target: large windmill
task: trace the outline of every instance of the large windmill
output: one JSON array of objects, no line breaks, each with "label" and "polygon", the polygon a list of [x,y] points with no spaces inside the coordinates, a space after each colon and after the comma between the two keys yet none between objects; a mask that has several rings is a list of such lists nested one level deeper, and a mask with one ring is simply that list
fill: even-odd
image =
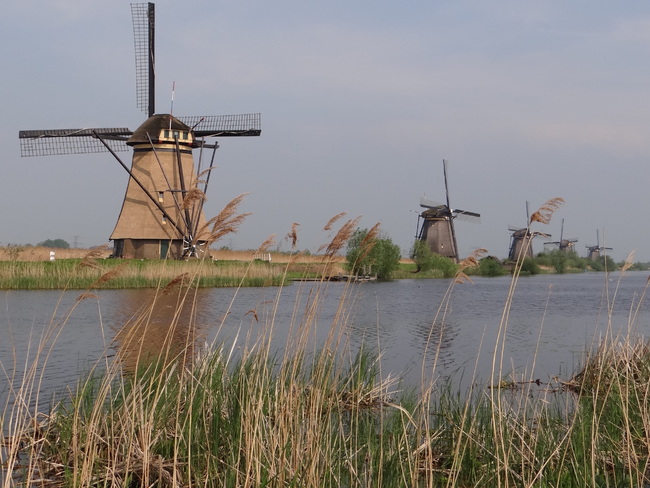
[{"label": "large windmill", "polygon": [[601,252],[605,250],[611,250],[614,248],[608,247],[601,247],[599,240],[599,234],[598,230],[596,231],[597,237],[597,245],[587,246],[588,252],[587,258],[591,260],[597,260],[601,257]]},{"label": "large windmill", "polygon": [[427,243],[431,251],[440,255],[448,257],[457,262],[459,259],[458,249],[454,225],[454,220],[457,218],[461,220],[472,221],[478,221],[480,218],[480,214],[475,212],[452,208],[450,204],[447,176],[447,161],[443,159],[443,169],[446,199],[446,204],[441,204],[422,198],[420,202],[420,206],[425,209],[419,214],[418,221],[418,229],[416,238]]},{"label": "large windmill", "polygon": [[576,238],[563,238],[564,217],[562,220],[561,226],[560,241],[546,242],[544,244],[556,247],[561,251],[568,253],[569,252],[575,251],[575,244],[579,240]]},{"label": "large windmill", "polygon": [[527,227],[509,226],[508,229],[511,233],[512,231],[508,257],[509,261],[516,261],[528,257],[533,257],[533,253],[532,240],[537,237],[541,237],[550,238],[552,235],[530,230],[530,222],[529,205],[526,201]]},{"label": "large windmill", "polygon": [[[148,114],[148,119],[134,131],[124,128],[93,128],[20,131],[21,156],[39,156],[110,152],[130,176],[119,217],[110,238],[114,242],[113,257],[127,257],[153,259],[170,257],[176,259],[200,256],[206,247],[207,231],[204,226],[203,204],[218,145],[217,141],[207,142],[206,138],[245,136],[260,136],[260,114],[177,117],[170,114],[155,114],[155,9],[153,3],[131,4],[134,28],[136,68],[136,90],[138,107]],[[130,167],[121,160],[116,152],[133,150],[133,159]],[[212,150],[208,168],[201,168],[204,148]],[[193,149],[199,149],[200,155],[195,167]]]}]

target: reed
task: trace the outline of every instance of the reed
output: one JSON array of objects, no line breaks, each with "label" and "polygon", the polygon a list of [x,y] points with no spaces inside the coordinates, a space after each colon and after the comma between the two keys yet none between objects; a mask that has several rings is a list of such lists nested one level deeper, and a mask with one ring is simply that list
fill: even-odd
[{"label": "reed", "polygon": [[[585,356],[581,369],[570,378],[543,383],[524,373],[508,370],[502,350],[508,335],[508,316],[518,277],[515,272],[499,326],[491,379],[480,384],[475,366],[470,387],[462,392],[452,380],[436,380],[435,370],[422,369],[422,385],[405,390],[398,378],[382,376],[381,354],[369,345],[357,351],[347,340],[352,312],[361,285],[346,283],[335,318],[324,325],[318,313],[329,283],[323,281],[310,288],[308,300],[297,286],[287,343],[278,351],[271,344],[277,325],[274,315],[250,310],[250,329],[243,323],[237,342],[226,342],[218,335],[212,344],[201,343],[192,321],[198,278],[209,264],[182,273],[158,287],[158,292],[118,334],[119,354],[114,361],[101,360],[67,397],[46,409],[38,397],[38,368],[32,368],[12,394],[0,418],[5,437],[2,448],[3,486],[139,486],[178,487],[190,486],[413,487],[523,487],[643,486],[649,482],[648,460],[650,456],[650,344],[632,332],[645,295],[644,289],[630,315],[628,336],[603,336]],[[461,263],[433,321],[444,325],[455,286],[471,286],[466,270],[477,264],[478,254]],[[148,332],[169,303],[175,304],[167,318],[169,327],[155,354],[149,354]],[[354,219],[345,222],[325,248],[324,268],[356,224]],[[439,344],[431,333],[426,354],[437,358]],[[606,294],[609,315],[618,292],[616,286]],[[65,325],[65,316],[48,331],[50,339]],[[99,276],[98,281],[120,279],[112,270]],[[41,345],[38,356],[41,365],[47,362],[47,347]],[[294,250],[297,239],[294,226],[288,237]],[[278,286],[275,304],[288,295]],[[93,299],[91,287],[79,300]],[[293,264],[289,261],[284,268],[285,278]]]}]

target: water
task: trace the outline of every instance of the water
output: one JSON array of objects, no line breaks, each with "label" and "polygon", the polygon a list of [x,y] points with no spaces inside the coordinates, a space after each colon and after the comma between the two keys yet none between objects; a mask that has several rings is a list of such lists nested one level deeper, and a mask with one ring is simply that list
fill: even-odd
[{"label": "water", "polygon": [[[450,280],[402,280],[390,283],[326,284],[316,315],[306,313],[313,302],[318,284],[303,281],[284,288],[200,289],[191,308],[182,311],[179,327],[172,332],[171,341],[179,348],[190,338],[198,345],[217,339],[230,343],[236,340],[235,353],[273,324],[272,347],[282,353],[289,334],[295,336],[298,324],[315,315],[312,340],[313,348],[323,343],[333,323],[345,323],[348,327],[345,335],[354,351],[363,345],[382,352],[382,374],[402,375],[407,383],[417,386],[422,378],[472,376],[489,383],[503,314],[511,282],[511,277],[477,278],[470,283],[455,285],[447,302]],[[81,301],[79,291],[4,291],[0,324],[0,373],[7,378],[0,382],[0,401],[2,406],[10,389],[18,387],[36,357],[40,358],[36,369],[42,394],[41,405],[54,392],[73,385],[81,373],[100,361],[110,360],[120,348],[133,351],[132,360],[136,350],[155,355],[167,338],[169,317],[176,308],[177,295],[173,293],[161,297],[149,320],[151,326],[143,333],[138,333],[139,342],[129,346],[126,339],[128,330],[138,330],[134,320],[153,296],[154,290],[101,290]],[[593,273],[524,277],[519,280],[508,319],[503,357],[504,368],[544,381],[557,375],[567,378],[578,368],[581,355],[605,332],[647,334],[650,329],[650,310],[645,302],[639,302],[648,278],[647,272],[627,273],[620,282],[618,274]],[[608,304],[613,305],[611,327],[608,328]],[[342,296],[346,305],[340,318]]]}]

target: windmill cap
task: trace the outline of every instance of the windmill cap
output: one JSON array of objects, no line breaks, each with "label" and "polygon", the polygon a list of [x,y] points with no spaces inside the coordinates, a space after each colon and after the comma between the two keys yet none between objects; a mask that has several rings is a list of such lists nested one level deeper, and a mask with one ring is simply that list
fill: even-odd
[{"label": "windmill cap", "polygon": [[150,139],[155,142],[159,139],[161,131],[166,130],[191,132],[191,128],[170,114],[156,114],[147,119],[141,126],[136,129],[126,143],[132,146],[138,144],[149,143]]}]

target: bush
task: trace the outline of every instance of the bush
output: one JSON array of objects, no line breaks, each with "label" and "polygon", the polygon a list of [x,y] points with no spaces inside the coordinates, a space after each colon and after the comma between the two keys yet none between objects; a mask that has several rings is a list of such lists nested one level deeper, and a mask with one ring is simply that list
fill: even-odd
[{"label": "bush", "polygon": [[589,261],[589,265],[593,270],[598,271],[608,271],[606,272],[617,271],[618,267],[614,260],[608,255],[602,255],[598,259]]},{"label": "bush", "polygon": [[501,263],[496,259],[490,256],[480,259],[478,273],[481,276],[490,277],[501,276],[505,274],[506,272]]},{"label": "bush", "polygon": [[539,274],[540,270],[539,266],[533,258],[527,257],[523,260],[521,271],[521,275],[534,275]]},{"label": "bush", "polygon": [[424,241],[417,239],[414,243],[411,250],[411,256],[417,267],[416,272],[425,272],[433,269],[435,260],[434,258],[434,254],[429,247]]},{"label": "bush", "polygon": [[392,243],[391,239],[384,235],[372,236],[368,237],[369,231],[366,229],[360,229],[355,231],[348,243],[348,249],[346,257],[347,267],[350,272],[355,275],[374,275],[380,280],[386,280],[391,279],[393,272],[398,269],[401,255],[399,247]]},{"label": "bush", "polygon": [[442,276],[446,278],[455,276],[458,269],[457,264],[451,259],[433,252],[425,242],[420,240],[416,240],[412,248],[411,255],[417,267],[416,272],[420,272],[439,271]]}]

